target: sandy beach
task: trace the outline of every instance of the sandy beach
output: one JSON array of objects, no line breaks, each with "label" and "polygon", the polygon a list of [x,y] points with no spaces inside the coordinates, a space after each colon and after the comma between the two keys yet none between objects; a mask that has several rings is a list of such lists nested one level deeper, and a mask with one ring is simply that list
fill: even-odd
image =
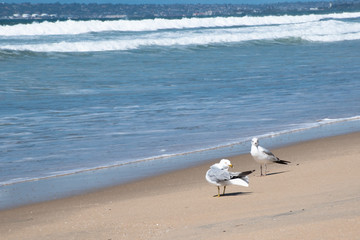
[{"label": "sandy beach", "polygon": [[121,239],[127,240],[144,239],[288,239],[359,239],[360,219],[360,132],[310,141],[272,150],[274,154],[285,160],[291,161],[291,165],[269,165],[267,177],[260,177],[259,167],[253,160],[250,154],[228,157],[234,165],[233,171],[257,170],[250,177],[250,188],[228,186],[226,196],[214,197],[217,193],[217,187],[206,182],[204,176],[209,166],[218,161],[217,159],[202,165],[127,184],[100,190],[95,192],[63,199],[0,211],[0,231],[1,239],[11,240],[82,239],[110,240]]}]

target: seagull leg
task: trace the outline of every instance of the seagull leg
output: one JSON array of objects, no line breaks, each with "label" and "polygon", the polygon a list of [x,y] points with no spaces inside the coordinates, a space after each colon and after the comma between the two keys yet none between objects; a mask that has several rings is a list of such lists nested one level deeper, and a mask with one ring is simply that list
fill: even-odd
[{"label": "seagull leg", "polygon": [[263,176],[262,171],[262,164],[260,164],[260,176]]},{"label": "seagull leg", "polygon": [[266,176],[267,174],[267,165],[265,164],[264,163],[265,169],[264,175]]},{"label": "seagull leg", "polygon": [[216,197],[220,197],[220,186],[216,186],[218,187],[218,196]]},{"label": "seagull leg", "polygon": [[223,195],[225,195],[225,192],[226,186],[224,186]]}]

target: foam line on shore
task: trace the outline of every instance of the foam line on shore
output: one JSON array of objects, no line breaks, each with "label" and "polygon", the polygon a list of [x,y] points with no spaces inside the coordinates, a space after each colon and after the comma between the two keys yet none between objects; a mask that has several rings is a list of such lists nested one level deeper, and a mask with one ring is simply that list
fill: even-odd
[{"label": "foam line on shore", "polygon": [[[269,138],[280,137],[286,135],[290,135],[294,133],[301,132],[324,126],[355,121],[355,122],[360,121],[360,116],[354,116],[348,118],[330,119],[326,118],[318,121],[314,123],[308,123],[296,128],[263,134],[262,135],[245,137],[233,142],[202,149],[195,150],[190,152],[184,152],[169,154],[165,154],[157,156],[142,159],[132,160],[124,162],[115,163],[110,165],[96,166],[98,167],[76,169],[67,171],[55,172],[48,176],[36,178],[28,178],[22,179],[20,178],[14,179],[0,183],[0,187],[15,184],[43,180],[52,178],[63,177],[71,175],[78,174],[111,168],[121,167],[128,165],[135,165],[147,162],[155,161],[160,160],[166,161],[166,159],[179,158],[197,154],[207,159],[211,158],[212,154],[206,154],[206,152],[217,152],[217,151],[222,153],[230,148],[237,146],[245,145],[250,141],[252,137],[265,138]],[[245,153],[247,148],[243,149],[239,148],[239,153]],[[215,157],[217,155],[212,155]],[[223,150],[225,151],[218,151]]]}]

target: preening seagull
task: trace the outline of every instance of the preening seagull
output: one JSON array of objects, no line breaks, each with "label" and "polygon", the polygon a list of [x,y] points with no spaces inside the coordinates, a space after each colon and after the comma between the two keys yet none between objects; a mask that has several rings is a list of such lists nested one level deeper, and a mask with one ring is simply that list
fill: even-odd
[{"label": "preening seagull", "polygon": [[220,197],[220,186],[224,186],[223,195],[225,194],[225,190],[227,185],[237,185],[247,187],[249,186],[249,179],[247,175],[248,175],[255,171],[255,170],[243,172],[230,172],[228,171],[229,167],[233,167],[229,159],[222,159],[220,162],[213,165],[210,168],[207,172],[205,177],[208,182],[212,184],[217,185],[218,189],[218,195],[216,196]]},{"label": "preening seagull", "polygon": [[265,168],[264,176],[265,174],[266,176],[266,164],[275,163],[288,165],[286,164],[290,163],[289,161],[281,160],[277,157],[270,151],[267,149],[260,146],[259,145],[259,141],[257,138],[253,138],[251,142],[252,146],[251,147],[251,154],[255,161],[259,163],[260,164],[260,168],[261,176],[263,176],[262,170],[263,164]]}]

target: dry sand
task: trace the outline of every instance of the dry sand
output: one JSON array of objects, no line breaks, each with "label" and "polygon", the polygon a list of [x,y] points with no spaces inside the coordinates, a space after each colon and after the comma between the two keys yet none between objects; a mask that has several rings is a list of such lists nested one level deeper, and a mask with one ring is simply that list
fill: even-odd
[{"label": "dry sand", "polygon": [[268,166],[269,176],[259,178],[259,168],[248,154],[228,158],[234,163],[234,171],[257,169],[250,177],[250,188],[228,186],[226,195],[219,198],[213,196],[217,194],[217,188],[205,181],[204,175],[208,168],[215,160],[206,164],[189,169],[174,172],[133,183],[110,188],[84,195],[6,210],[0,212],[0,238],[5,240],[86,239],[106,240],[127,239],[131,240],[144,239],[208,239],[281,239],[327,239],[360,239],[360,132],[346,135],[321,139],[272,150],[277,155],[283,159],[291,161],[291,165],[272,165]]}]

